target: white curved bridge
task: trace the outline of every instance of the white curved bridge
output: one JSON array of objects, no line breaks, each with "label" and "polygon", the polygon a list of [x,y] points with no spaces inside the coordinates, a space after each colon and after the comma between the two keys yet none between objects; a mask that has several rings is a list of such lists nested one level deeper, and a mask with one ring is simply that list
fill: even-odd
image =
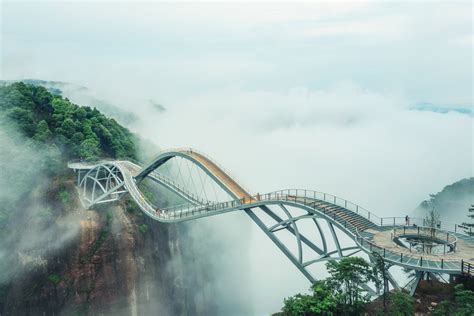
[{"label": "white curved bridge", "polygon": [[[176,149],[163,152],[146,165],[124,160],[119,161],[105,160],[94,163],[70,162],[69,167],[78,173],[78,185],[86,209],[98,204],[116,201],[128,192],[144,213],[155,220],[166,223],[177,222],[212,216],[233,211],[244,211],[266,234],[291,261],[311,282],[315,280],[309,268],[313,263],[337,259],[363,251],[372,259],[375,252],[379,253],[387,264],[400,266],[418,271],[410,284],[412,293],[425,273],[457,275],[474,273],[474,237],[469,235],[462,225],[441,222],[436,229],[436,234],[446,237],[445,253],[437,255],[414,252],[393,242],[392,237],[399,232],[407,233],[414,230],[423,231],[424,220],[412,218],[409,224],[405,223],[405,218],[397,217],[381,218],[354,203],[330,194],[308,190],[292,189],[253,195],[235,180],[223,168],[203,154],[191,149]],[[140,186],[145,180],[155,182],[177,196],[183,203],[171,206],[159,206],[143,193]],[[168,167],[178,160],[187,163],[187,168],[199,181],[191,179],[179,182],[172,172],[166,171]],[[210,199],[204,187],[205,183],[215,185],[228,197],[220,200],[216,192],[216,199]],[[278,237],[279,231],[285,231],[293,236],[296,246],[294,250],[290,250],[289,242]],[[352,246],[342,248],[338,237],[341,233],[349,237],[353,242]],[[314,234],[303,233],[300,226],[301,222],[310,222]],[[397,282],[391,278],[392,287],[398,288]],[[182,170],[174,167],[180,177],[184,174]],[[196,186],[197,181],[202,187]]]}]

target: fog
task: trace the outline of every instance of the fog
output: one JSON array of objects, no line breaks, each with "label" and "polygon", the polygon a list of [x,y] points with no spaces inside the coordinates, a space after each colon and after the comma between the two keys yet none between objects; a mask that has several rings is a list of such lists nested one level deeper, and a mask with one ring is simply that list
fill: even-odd
[{"label": "fog", "polygon": [[[0,281],[4,284],[21,277],[23,273],[43,270],[47,265],[47,258],[53,254],[59,254],[63,248],[79,234],[79,222],[75,212],[66,212],[60,209],[55,209],[53,201],[47,201],[46,197],[50,184],[46,166],[53,160],[58,159],[58,151],[34,147],[23,138],[20,133],[10,127],[4,120],[0,120],[0,168],[1,172],[0,181],[0,215],[10,217],[10,224],[3,229],[9,232],[4,239],[0,240],[0,248],[1,268]],[[57,223],[51,222],[51,218],[57,219]]]},{"label": "fog", "polygon": [[[451,3],[399,2],[381,5],[373,2],[349,2],[302,4],[177,4],[144,2],[137,4],[111,2],[79,4],[5,2],[2,18],[2,79],[34,78],[70,82],[87,87],[89,93],[136,115],[140,119],[128,125],[131,129],[161,148],[186,146],[200,149],[218,161],[255,194],[286,188],[307,188],[335,194],[361,205],[380,216],[403,215],[446,185],[473,175],[472,48],[472,4],[468,2]],[[230,283],[252,293],[251,304],[256,315],[279,311],[284,297],[307,290],[309,283],[262,233],[242,214],[229,214],[202,221],[233,253],[219,271],[223,280],[248,273],[248,284]],[[234,241],[240,230],[249,227],[252,234],[242,237],[242,247]],[[158,111],[150,105],[150,100],[165,107],[166,111]],[[433,110],[422,110],[418,104],[430,103]],[[447,113],[437,113],[436,107],[448,108]],[[242,265],[238,261],[237,250],[242,253]],[[456,108],[467,110],[461,114]]]}]

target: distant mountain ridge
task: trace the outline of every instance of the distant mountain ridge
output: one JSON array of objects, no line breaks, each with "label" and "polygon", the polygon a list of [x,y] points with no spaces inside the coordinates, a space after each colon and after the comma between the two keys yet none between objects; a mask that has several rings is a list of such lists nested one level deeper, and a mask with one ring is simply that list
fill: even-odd
[{"label": "distant mountain ridge", "polygon": [[440,213],[440,218],[445,221],[461,223],[470,221],[467,215],[469,206],[474,204],[474,177],[465,178],[446,186],[439,192],[435,194],[430,194],[430,199],[421,202],[419,206],[413,211],[413,216],[418,217],[424,217],[430,209],[431,205],[434,205],[436,211]]}]

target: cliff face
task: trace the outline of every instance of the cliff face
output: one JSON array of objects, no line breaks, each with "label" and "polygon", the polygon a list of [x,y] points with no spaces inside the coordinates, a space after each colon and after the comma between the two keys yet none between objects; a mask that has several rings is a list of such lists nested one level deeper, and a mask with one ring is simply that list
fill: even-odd
[{"label": "cliff face", "polygon": [[[198,267],[191,267],[191,272],[182,259],[183,253],[179,240],[181,235],[186,235],[186,227],[182,225],[166,225],[150,220],[132,205],[125,202],[95,210],[84,210],[79,206],[73,180],[68,180],[66,189],[71,195],[70,205],[75,205],[62,212],[51,225],[55,227],[50,241],[60,239],[71,230],[75,231],[74,237],[70,238],[57,249],[49,243],[45,245],[41,255],[35,255],[35,251],[24,251],[13,254],[11,262],[19,265],[7,286],[3,287],[0,309],[0,315],[148,315],[152,314],[169,315],[200,314],[205,315],[216,313],[211,305],[202,294],[200,301],[195,298],[200,295],[193,285],[206,283],[205,277],[197,273]],[[58,191],[54,189],[46,195],[53,196],[57,195]]]},{"label": "cliff face", "polygon": [[[49,93],[46,89],[20,83],[4,84],[0,83],[0,315],[173,315],[250,314],[240,306],[248,305],[249,293],[241,288],[246,279],[236,271],[247,272],[242,266],[246,237],[244,226],[237,227],[235,221],[231,224],[239,234],[237,245],[223,242],[219,222],[184,223],[173,225],[155,222],[146,217],[134,204],[125,198],[113,205],[105,205],[94,210],[85,210],[80,206],[73,173],[65,167],[68,160],[80,158],[93,160],[103,157],[119,159],[137,158],[138,138],[125,128],[93,108],[75,105],[65,98]],[[155,198],[166,205],[173,198],[159,190],[153,192]],[[235,267],[234,261],[238,261],[238,269],[233,269],[231,279],[228,272]]]}]

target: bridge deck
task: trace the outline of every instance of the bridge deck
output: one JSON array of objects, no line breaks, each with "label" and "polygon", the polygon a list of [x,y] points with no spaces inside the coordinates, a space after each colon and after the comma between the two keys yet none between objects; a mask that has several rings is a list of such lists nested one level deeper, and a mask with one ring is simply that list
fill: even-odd
[{"label": "bridge deck", "polygon": [[[126,188],[132,197],[146,214],[156,220],[164,222],[177,222],[215,215],[238,210],[242,210],[274,204],[296,205],[331,222],[351,236],[361,249],[368,253],[375,251],[380,253],[390,262],[407,267],[452,273],[459,273],[463,268],[463,262],[471,262],[474,266],[474,236],[454,232],[458,238],[458,252],[449,255],[439,256],[411,253],[405,248],[398,246],[392,241],[391,234],[392,228],[401,226],[394,218],[387,219],[381,218],[350,202],[331,195],[313,191],[301,190],[287,190],[252,196],[244,189],[221,168],[209,159],[202,155],[193,151],[182,151],[200,163],[232,192],[236,199],[226,202],[203,204],[193,198],[191,194],[168,182],[168,187],[192,203],[185,207],[178,207],[158,210],[150,204],[139,190],[134,178],[140,171],[142,167],[136,164],[126,161],[109,162],[118,166],[123,174]],[[69,165],[72,169],[81,170],[93,169],[94,165],[76,162]],[[158,182],[166,184],[164,177],[155,171],[148,175]]]},{"label": "bridge deck", "polygon": [[244,199],[244,198],[248,199],[252,196],[247,192],[233,179],[225,172],[211,160],[201,154],[194,151],[186,151],[187,154],[192,157],[198,161],[202,164],[223,183],[230,191],[234,193],[235,197],[238,199]]}]

